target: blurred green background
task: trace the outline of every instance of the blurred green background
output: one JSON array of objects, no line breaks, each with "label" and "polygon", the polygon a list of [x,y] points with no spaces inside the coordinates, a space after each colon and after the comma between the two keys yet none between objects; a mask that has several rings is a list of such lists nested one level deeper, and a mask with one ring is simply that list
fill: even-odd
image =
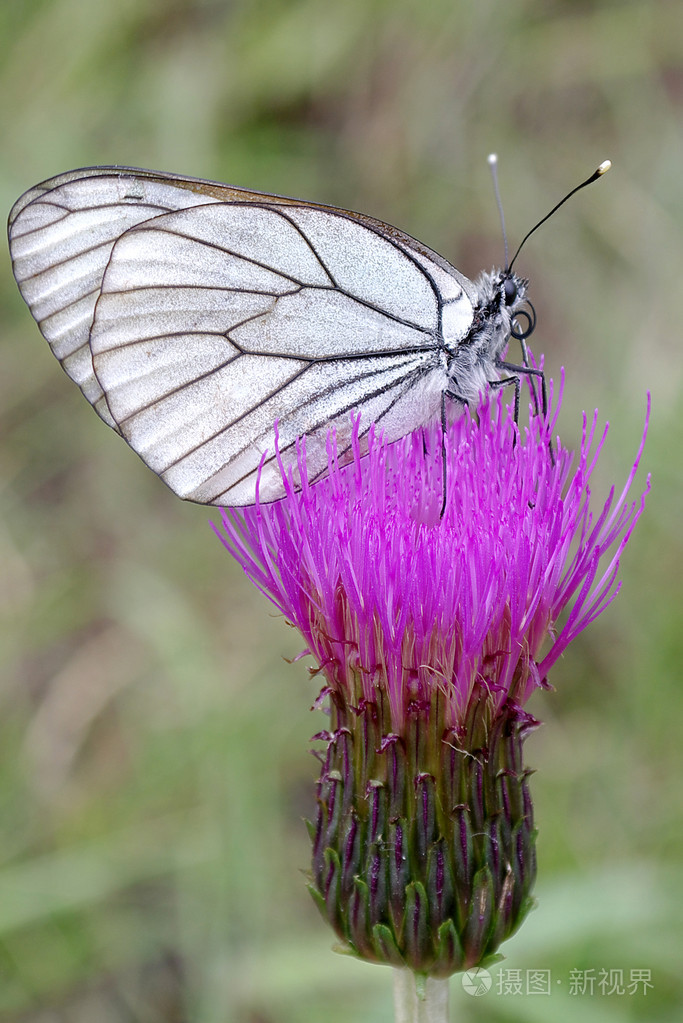
[{"label": "blurred green background", "polygon": [[[606,156],[615,163],[611,174],[573,201],[529,243],[518,270],[531,278],[539,325],[533,340],[553,375],[564,364],[568,382],[560,431],[570,447],[579,436],[581,410],[597,407],[613,426],[595,489],[601,495],[627,475],[641,432],[647,388],[653,393],[653,419],[644,462],[654,478],[647,512],[623,561],[623,592],[609,611],[570,649],[552,675],[557,692],[535,697],[529,708],[547,724],[528,741],[539,832],[538,908],[506,947],[505,970],[552,970],[552,994],[470,997],[452,980],[454,1020],[678,1021],[683,1003],[682,763],[683,691],[680,278],[683,267],[683,5],[677,2],[358,0],[333,4],[318,0],[109,0],[11,0],[0,5],[0,192],[4,210],[34,182],[80,165],[120,163],[186,173],[362,210],[415,234],[471,276],[501,261],[502,244],[485,155],[496,149],[511,244]],[[19,298],[3,251],[0,395],[0,543],[2,627],[0,710],[0,1023],[374,1023],[391,1020],[390,973],[339,956],[303,885],[309,845],[301,818],[313,811],[314,761],[306,750],[324,719],[308,712],[317,688],[295,656],[300,641],[232,564],[208,528],[208,510],[179,502],[99,420],[60,371]],[[649,994],[568,995],[572,969],[652,971]]]}]

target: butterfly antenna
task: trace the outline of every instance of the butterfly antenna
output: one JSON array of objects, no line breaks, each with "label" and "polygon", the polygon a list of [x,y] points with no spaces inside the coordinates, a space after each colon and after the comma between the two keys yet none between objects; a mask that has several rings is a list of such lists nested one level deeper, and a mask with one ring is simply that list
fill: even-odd
[{"label": "butterfly antenna", "polygon": [[487,158],[493,181],[494,191],[500,219],[504,245],[505,259],[505,270],[509,270],[508,263],[508,245],[503,208],[499,190],[497,167],[498,160],[497,154],[492,153]]},{"label": "butterfly antenna", "polygon": [[611,161],[605,159],[591,176],[574,188],[543,217],[524,237],[507,269],[511,270],[522,248],[530,236],[558,210],[570,198],[577,192],[602,176],[611,168]]}]

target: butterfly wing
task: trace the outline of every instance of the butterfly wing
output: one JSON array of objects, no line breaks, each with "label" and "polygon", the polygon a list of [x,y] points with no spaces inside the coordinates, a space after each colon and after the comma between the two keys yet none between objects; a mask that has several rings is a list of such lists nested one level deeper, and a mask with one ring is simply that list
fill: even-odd
[{"label": "butterfly wing", "polygon": [[108,425],[117,430],[93,370],[89,347],[89,335],[105,269],[115,242],[128,228],[160,214],[189,206],[215,202],[215,198],[199,189],[194,191],[181,187],[175,179],[126,168],[88,168],[67,173],[48,180],[25,193],[16,203],[9,215],[8,230],[14,273],[21,292],[48,343],[63,367]]},{"label": "butterfly wing", "polygon": [[334,424],[343,443],[348,434],[350,409],[361,411],[365,430],[376,421],[390,438],[404,435],[436,411],[445,379],[440,339],[443,316],[464,337],[472,321],[471,284],[440,257],[401,232],[361,215],[201,181],[126,169],[98,168],[54,178],[23,196],[10,215],[10,241],[18,285],[56,356],[100,414],[181,497],[205,503],[253,504],[257,473],[262,500],[282,497],[280,469],[274,458],[273,424],[277,420],[283,465],[296,468],[295,439],[306,434],[308,468],[314,475],[325,471],[327,431]]}]

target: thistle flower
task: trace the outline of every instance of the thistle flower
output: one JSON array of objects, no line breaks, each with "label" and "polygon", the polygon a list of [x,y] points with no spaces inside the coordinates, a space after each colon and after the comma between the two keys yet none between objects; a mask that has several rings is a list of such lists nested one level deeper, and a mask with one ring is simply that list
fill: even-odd
[{"label": "thistle flower", "polygon": [[[584,416],[581,444],[577,457],[554,436],[562,389],[546,420],[530,411],[527,426],[519,431],[501,400],[485,399],[475,419],[467,413],[450,427],[444,441],[440,427],[425,427],[391,446],[371,431],[363,454],[357,421],[345,460],[329,438],[329,476],[313,484],[307,480],[305,442],[299,447],[300,490],[289,476],[286,498],[278,503],[224,512],[219,536],[249,577],[302,634],[325,682],[318,702],[329,701],[330,727],[315,737],[322,742],[317,821],[311,827],[313,857],[310,891],[347,951],[367,960],[385,962],[436,978],[488,962],[529,911],[536,869],[533,809],[522,751],[524,737],[539,723],[524,707],[534,690],[548,686],[547,673],[572,640],[616,597],[619,560],[645,502],[628,500],[646,435],[619,498],[613,488],[599,513],[591,512],[591,478],[608,434]],[[447,483],[443,515],[442,446],[444,442]]]}]

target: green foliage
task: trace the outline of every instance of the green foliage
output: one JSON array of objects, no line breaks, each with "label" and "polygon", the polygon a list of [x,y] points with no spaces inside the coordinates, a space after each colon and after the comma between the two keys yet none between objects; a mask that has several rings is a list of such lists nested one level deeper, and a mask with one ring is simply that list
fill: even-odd
[{"label": "green foliage", "polygon": [[[485,158],[497,150],[511,245],[565,192],[608,156],[615,168],[534,236],[518,269],[530,277],[539,323],[533,340],[553,377],[567,367],[563,438],[577,437],[580,410],[598,405],[613,431],[600,489],[624,478],[640,434],[647,387],[653,391],[653,426],[644,462],[655,474],[649,507],[623,562],[624,591],[552,674],[558,692],[537,698],[529,709],[548,723],[527,745],[539,832],[538,907],[503,950],[510,958],[495,970],[549,968],[561,983],[549,997],[464,995],[457,977],[451,982],[459,1019],[676,1020],[680,1011],[682,635],[680,267],[683,263],[682,116],[683,7],[666,1],[496,2],[264,0],[257,2],[31,0],[0,5],[0,198],[6,211],[22,191],[51,174],[81,165],[127,162],[358,208],[409,230],[472,275],[502,258],[499,228]],[[389,974],[329,953],[329,937],[298,872],[308,866],[308,841],[301,818],[313,814],[315,766],[307,754],[308,736],[325,725],[307,712],[316,690],[301,664],[283,662],[299,650],[296,638],[222,552],[206,525],[206,511],[179,503],[99,421],[60,372],[15,292],[6,254],[0,284],[2,315],[0,548],[2,627],[0,642],[0,1022],[303,1023],[390,1020]],[[650,968],[654,989],[646,995],[568,996],[570,969]]]}]

